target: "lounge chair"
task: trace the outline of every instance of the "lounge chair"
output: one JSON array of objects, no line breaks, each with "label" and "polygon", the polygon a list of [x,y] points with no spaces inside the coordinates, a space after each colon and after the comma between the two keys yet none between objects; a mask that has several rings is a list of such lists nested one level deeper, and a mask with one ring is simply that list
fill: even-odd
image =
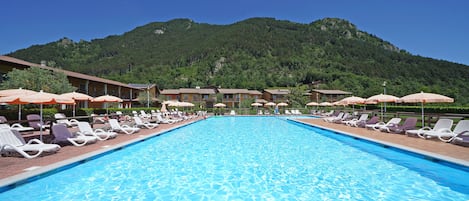
[{"label": "lounge chair", "polygon": [[368,118],[369,114],[365,113],[363,115],[362,113],[358,119],[356,118],[346,121],[342,122],[343,123],[349,126],[353,126],[358,127],[357,124],[359,122],[366,122],[366,121]]},{"label": "lounge chair", "polygon": [[469,147],[469,131],[465,131],[461,133],[460,133],[455,136],[451,142],[453,144],[463,146]]},{"label": "lounge chair", "polygon": [[[34,158],[40,155],[44,152],[57,152],[61,147],[56,144],[46,144],[42,142],[37,139],[32,139],[26,143],[23,137],[18,133],[9,129],[0,129],[0,153],[4,154],[8,154],[12,152],[16,152],[20,154],[24,157],[29,159]],[[31,155],[27,152],[35,152],[35,154]]]},{"label": "lounge chair", "polygon": [[105,140],[109,139],[114,138],[117,136],[117,133],[111,131],[109,132],[102,129],[96,129],[94,130],[88,122],[78,122],[78,126],[79,130],[78,133],[88,136],[93,136],[102,141]]},{"label": "lounge chair", "polygon": [[258,115],[263,115],[263,114],[262,110],[259,110],[258,113]]},{"label": "lounge chair", "polygon": [[4,116],[0,116],[0,123],[7,123],[8,121],[6,117]]},{"label": "lounge chair", "polygon": [[237,114],[236,113],[234,110],[231,110],[230,112],[231,113],[229,114],[233,116]]},{"label": "lounge chair", "polygon": [[429,131],[447,130],[452,128],[453,122],[453,120],[451,119],[439,119],[435,124],[433,128],[427,126],[419,129],[417,130],[407,130],[406,133],[409,136],[417,136],[426,139],[425,135],[424,134]]},{"label": "lounge chair", "polygon": [[56,113],[54,116],[55,120],[56,118],[56,123],[59,124],[64,124],[68,126],[69,127],[77,126],[78,125],[78,121],[75,119],[70,119],[70,120],[64,115],[66,114],[60,113]]},{"label": "lounge chair", "polygon": [[159,125],[155,123],[145,122],[139,117],[133,117],[134,120],[137,127],[144,127],[148,129],[153,129],[159,126]]},{"label": "lounge chair", "polygon": [[91,114],[92,120],[93,118],[93,123],[96,124],[105,124],[107,122],[107,118],[109,117],[105,116],[101,116],[96,114]]},{"label": "lounge chair", "polygon": [[413,129],[415,129],[416,124],[417,122],[417,118],[411,117],[410,117],[406,119],[402,125],[391,125],[383,127],[380,128],[380,131],[385,132],[398,134],[402,134],[406,132],[405,131]]},{"label": "lounge chair", "polygon": [[28,114],[26,117],[28,121],[29,126],[35,129],[36,130],[40,130],[42,126],[42,129],[46,129],[50,127],[48,124],[44,124],[41,119],[40,115],[36,114]]},{"label": "lounge chair", "polygon": [[286,115],[292,115],[292,113],[290,111],[286,109],[285,112]]},{"label": "lounge chair", "polygon": [[445,142],[449,142],[453,140],[458,134],[469,131],[469,120],[462,120],[458,122],[458,123],[455,127],[453,131],[452,131],[449,129],[441,129],[433,131],[428,131],[423,134],[426,138],[425,139],[433,137],[438,137],[441,141]]},{"label": "lounge chair", "polygon": [[178,122],[175,120],[164,118],[159,114],[157,114],[157,122],[163,124],[172,124]]},{"label": "lounge chair", "polygon": [[369,129],[372,129],[378,131],[380,130],[380,128],[389,126],[398,125],[400,123],[401,119],[402,118],[392,118],[392,119],[387,122],[388,123],[383,122],[379,122],[375,124],[371,125],[366,125],[365,127]]},{"label": "lounge chair", "polygon": [[324,121],[328,122],[332,122],[337,119],[342,119],[342,117],[346,114],[342,112],[339,112],[341,113],[337,114],[337,116],[332,116],[323,118]]},{"label": "lounge chair", "polygon": [[356,122],[356,127],[366,128],[367,125],[373,125],[379,122],[379,117],[377,116],[373,116],[372,118],[366,121]]},{"label": "lounge chair", "polygon": [[352,115],[348,113],[345,113],[342,118],[337,118],[333,120],[332,119],[332,123],[336,123],[339,124],[345,121],[347,121],[351,119],[352,117]]},{"label": "lounge chair", "polygon": [[11,126],[5,123],[1,123],[3,124],[0,124],[0,129],[9,129],[19,131],[19,132],[32,131],[35,129],[31,127],[27,127],[20,125],[22,124],[16,123],[11,125]]},{"label": "lounge chair", "polygon": [[75,146],[83,146],[87,144],[94,143],[98,140],[96,137],[92,136],[86,136],[82,134],[78,133],[76,135],[72,134],[64,124],[57,124],[52,126],[52,132],[55,138],[54,138],[52,142],[60,144],[63,143],[68,143],[68,142]]},{"label": "lounge chair", "polygon": [[121,132],[127,134],[132,134],[136,132],[140,131],[140,128],[135,127],[131,127],[127,125],[120,125],[116,119],[109,119],[109,123],[111,127],[111,130],[115,132]]}]

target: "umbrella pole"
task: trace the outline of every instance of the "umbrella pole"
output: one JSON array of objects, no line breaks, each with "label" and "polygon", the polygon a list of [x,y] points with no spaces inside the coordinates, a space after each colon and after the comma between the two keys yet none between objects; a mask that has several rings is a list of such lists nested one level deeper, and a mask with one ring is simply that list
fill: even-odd
[{"label": "umbrella pole", "polygon": [[73,105],[73,115],[75,118],[75,102]]},{"label": "umbrella pole", "polygon": [[18,107],[19,108],[18,111],[18,120],[21,120],[21,104],[19,104]]},{"label": "umbrella pole", "polygon": [[423,102],[421,102],[421,106],[422,120],[422,129],[424,126],[424,111]]},{"label": "umbrella pole", "polygon": [[43,139],[43,105],[41,102],[40,107],[40,126],[39,124],[40,130],[40,140],[42,143]]},{"label": "umbrella pole", "polygon": [[384,121],[384,118],[383,115],[384,117],[383,112],[383,103],[381,103],[381,121]]}]

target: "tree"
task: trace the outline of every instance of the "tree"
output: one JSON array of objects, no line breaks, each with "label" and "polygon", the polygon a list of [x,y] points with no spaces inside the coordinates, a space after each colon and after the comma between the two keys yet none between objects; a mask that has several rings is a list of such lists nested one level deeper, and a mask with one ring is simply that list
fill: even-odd
[{"label": "tree", "polygon": [[70,92],[75,91],[76,87],[72,86],[69,82],[65,74],[60,72],[52,71],[47,70],[36,67],[32,67],[22,70],[14,69],[6,74],[6,80],[0,84],[0,89],[7,89],[22,88],[31,90],[38,91],[42,90],[46,92],[58,94]]},{"label": "tree", "polygon": [[148,94],[148,91],[144,91],[146,92],[140,92],[137,98],[140,104],[143,105],[148,106],[148,107],[154,103],[155,102],[152,98],[150,94]]}]

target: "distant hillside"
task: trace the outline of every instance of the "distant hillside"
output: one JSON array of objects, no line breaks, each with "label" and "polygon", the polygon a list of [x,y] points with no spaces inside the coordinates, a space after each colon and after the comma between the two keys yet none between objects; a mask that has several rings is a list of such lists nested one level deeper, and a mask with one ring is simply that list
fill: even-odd
[{"label": "distant hillside", "polygon": [[103,39],[75,42],[65,38],[43,45],[36,45],[8,54],[11,56],[33,62],[46,61],[48,65],[116,80],[126,83],[156,83],[162,88],[170,88],[204,86],[221,86],[225,88],[238,88],[261,89],[272,87],[294,86],[320,80],[322,89],[339,89],[351,91],[358,96],[368,97],[383,91],[382,82],[387,81],[387,93],[400,96],[421,91],[441,93],[455,98],[457,103],[469,103],[469,86],[469,66],[412,55],[373,35],[357,29],[355,25],[345,20],[333,18],[327,18],[307,24],[303,24],[266,18],[253,18],[228,25],[213,25],[202,23],[197,23],[187,19],[178,19],[165,22],[150,23],[118,36],[109,36]]}]

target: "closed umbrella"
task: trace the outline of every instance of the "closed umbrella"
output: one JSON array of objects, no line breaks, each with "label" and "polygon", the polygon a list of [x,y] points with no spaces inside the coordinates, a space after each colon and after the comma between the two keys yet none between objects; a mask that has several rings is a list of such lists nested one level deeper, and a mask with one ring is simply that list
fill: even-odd
[{"label": "closed umbrella", "polygon": [[[75,92],[69,92],[71,93],[67,93],[61,94],[61,96],[71,98],[75,100],[76,101],[88,101],[93,99],[94,98],[86,94]],[[74,117],[76,112],[75,108],[75,104],[73,104],[73,115]]]},{"label": "closed umbrella", "polygon": [[[18,89],[12,89],[0,90],[0,97],[10,97],[6,99],[5,99],[3,103],[7,103],[10,102],[10,104],[18,104],[18,120],[21,120],[21,104],[27,104],[25,103],[15,102],[14,100],[18,98],[19,98],[19,96],[29,95],[37,93],[36,91],[29,90],[20,88]],[[0,102],[2,102],[1,100]]]},{"label": "closed umbrella", "polygon": [[421,103],[422,121],[422,127],[424,127],[424,103],[449,103],[454,102],[454,99],[443,95],[433,93],[429,93],[421,92],[419,93],[411,94],[403,97],[399,99],[401,102],[408,103]]}]

